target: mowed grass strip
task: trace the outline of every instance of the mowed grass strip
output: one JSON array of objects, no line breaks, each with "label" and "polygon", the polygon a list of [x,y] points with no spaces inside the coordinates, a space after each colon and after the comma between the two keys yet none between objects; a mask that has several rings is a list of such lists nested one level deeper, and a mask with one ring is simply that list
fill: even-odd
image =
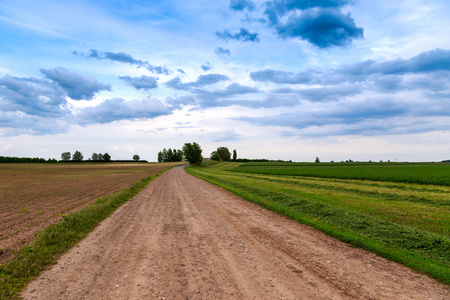
[{"label": "mowed grass strip", "polygon": [[36,233],[37,239],[33,244],[23,247],[17,254],[17,258],[0,266],[0,299],[14,299],[19,298],[19,294],[22,288],[29,282],[36,277],[46,268],[55,263],[59,256],[75,245],[116,209],[130,199],[140,191],[149,183],[165,171],[174,166],[174,164],[169,165],[165,164],[166,168],[153,176],[141,180],[137,182],[130,187],[122,189],[115,193],[102,198],[97,199],[93,204],[66,216],[62,215],[61,221],[56,224],[51,225],[44,230]]},{"label": "mowed grass strip", "polygon": [[[344,180],[291,176],[254,174],[229,172],[240,164],[212,163],[201,167],[187,168],[188,172],[225,188],[246,199],[311,226],[351,244],[363,248],[427,274],[445,283],[450,284],[450,233],[449,187],[424,185],[421,189],[415,184],[396,183],[397,187],[388,182]],[[420,202],[416,199],[426,199]]]},{"label": "mowed grass strip", "polygon": [[450,163],[318,163],[287,163],[271,162],[269,163],[248,163],[242,164],[232,170],[235,172],[252,173],[272,175],[304,176],[347,179],[373,180],[377,181],[400,182],[437,185],[450,186]]},{"label": "mowed grass strip", "polygon": [[[374,216],[397,223],[414,227],[423,230],[450,236],[450,216],[449,212],[450,198],[450,188],[444,187],[435,187],[423,186],[421,190],[417,188],[405,189],[409,184],[401,184],[396,190],[391,187],[386,189],[379,185],[373,186],[372,182],[366,181],[323,179],[296,177],[274,176],[247,174],[241,174],[234,177],[240,179],[245,178],[247,185],[262,187],[271,191],[313,201],[320,202],[326,205],[340,208]],[[229,174],[230,178],[234,175]]]}]

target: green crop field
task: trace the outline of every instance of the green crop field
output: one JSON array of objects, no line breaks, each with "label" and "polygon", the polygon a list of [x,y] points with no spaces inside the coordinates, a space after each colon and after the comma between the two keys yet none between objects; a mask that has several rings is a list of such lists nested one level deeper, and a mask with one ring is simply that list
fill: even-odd
[{"label": "green crop field", "polygon": [[187,172],[226,188],[244,198],[316,228],[344,241],[406,265],[448,284],[450,283],[450,164],[439,164],[353,163],[306,164],[288,163],[259,163],[211,162],[199,167],[188,167]]},{"label": "green crop field", "polygon": [[429,164],[417,163],[318,163],[245,163],[232,170],[236,172],[251,173],[274,175],[280,175],[303,176],[348,179],[357,179],[383,181],[412,183],[442,185],[450,186],[450,164],[438,163]]}]

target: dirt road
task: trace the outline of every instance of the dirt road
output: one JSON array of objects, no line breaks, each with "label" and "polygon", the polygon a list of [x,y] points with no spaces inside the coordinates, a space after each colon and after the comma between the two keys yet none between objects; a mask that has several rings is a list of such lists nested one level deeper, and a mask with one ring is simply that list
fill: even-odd
[{"label": "dirt road", "polygon": [[26,299],[298,299],[450,299],[449,287],[394,263],[359,249],[355,249],[315,230],[292,221],[239,198],[226,191],[187,174],[181,167],[165,173],[154,181],[132,200],[119,209],[76,247],[63,256],[55,266],[29,285],[22,295]]}]

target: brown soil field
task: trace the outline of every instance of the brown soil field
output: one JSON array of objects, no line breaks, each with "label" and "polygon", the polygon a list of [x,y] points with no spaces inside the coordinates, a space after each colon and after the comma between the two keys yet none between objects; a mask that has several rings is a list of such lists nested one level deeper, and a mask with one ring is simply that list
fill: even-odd
[{"label": "brown soil field", "polygon": [[75,164],[0,164],[0,264],[14,257],[13,250],[28,244],[33,240],[35,231],[43,229],[49,225],[56,222],[61,218],[60,214],[67,214],[94,202],[97,198],[106,196],[121,189],[129,186],[141,179],[152,176],[178,163],[153,164],[149,163],[85,163]]},{"label": "brown soil field", "polygon": [[179,166],[160,176],[129,201],[119,208],[76,246],[63,255],[51,269],[45,271],[22,292],[23,299],[227,299],[427,299],[445,300],[450,298],[450,290],[447,286],[398,264],[362,250],[349,246],[314,229],[298,223],[236,196],[218,187],[188,174]]}]

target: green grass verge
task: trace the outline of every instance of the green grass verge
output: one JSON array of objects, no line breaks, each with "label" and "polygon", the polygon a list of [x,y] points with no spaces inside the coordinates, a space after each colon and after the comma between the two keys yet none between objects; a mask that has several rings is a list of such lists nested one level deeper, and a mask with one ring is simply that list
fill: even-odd
[{"label": "green grass verge", "polygon": [[153,180],[164,172],[163,171],[155,175],[139,181],[130,187],[121,190],[113,194],[103,198],[99,198],[95,203],[69,215],[62,215],[62,219],[59,223],[52,225],[36,234],[37,240],[31,245],[23,247],[18,253],[17,258],[0,266],[0,299],[18,299],[20,291],[28,283],[35,278],[45,269],[55,263],[60,256],[62,254],[75,245],[97,226],[100,222],[106,218],[120,206],[129,200]]},{"label": "green grass verge", "polygon": [[[340,191],[338,196],[328,195],[335,193],[336,187],[327,190],[326,185],[334,182],[328,182],[318,190],[309,190],[307,185],[303,186],[300,178],[296,184],[289,185],[284,182],[295,181],[292,177],[278,175],[274,176],[254,175],[231,172],[236,165],[228,164],[213,164],[200,167],[187,167],[186,172],[220,186],[246,199],[304,224],[311,226],[352,245],[362,248],[426,274],[446,284],[450,284],[450,238],[444,234],[440,234],[422,229],[420,222],[421,214],[416,214],[417,222],[416,227],[392,221],[391,217],[394,213],[387,217],[381,214],[375,214],[364,206],[359,205],[357,209],[349,205],[357,196],[351,188],[349,195],[344,191]],[[393,201],[382,199],[383,195],[376,194],[373,201],[374,205],[383,206],[388,204],[397,205],[399,201]],[[369,182],[360,188],[364,191],[375,183]],[[424,210],[429,208],[427,202],[421,204]],[[435,208],[435,203],[430,203],[432,212]],[[392,196],[397,190],[392,190],[388,198]],[[365,206],[366,198],[362,197],[361,201]],[[307,189],[306,193],[301,193],[301,189]],[[402,201],[408,205],[414,205],[407,201]],[[402,192],[405,185],[398,191]]]}]

